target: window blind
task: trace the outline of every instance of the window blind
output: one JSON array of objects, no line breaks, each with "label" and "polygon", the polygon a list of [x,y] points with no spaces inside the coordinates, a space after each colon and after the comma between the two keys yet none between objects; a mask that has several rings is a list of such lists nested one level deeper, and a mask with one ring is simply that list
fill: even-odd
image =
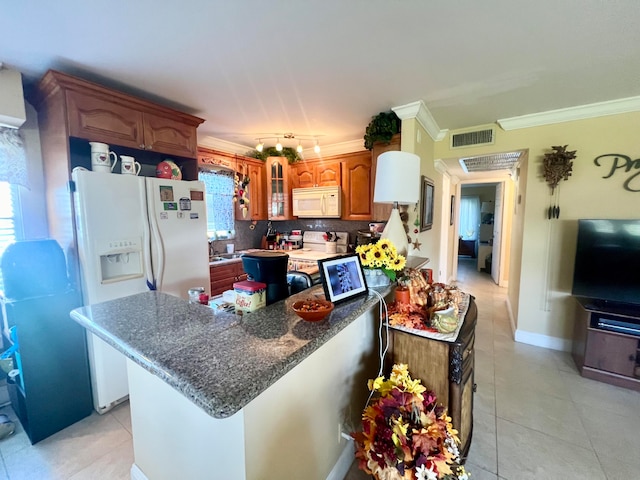
[{"label": "window blind", "polygon": [[231,238],[235,236],[234,223],[234,204],[233,200],[234,192],[234,181],[233,172],[221,171],[201,171],[198,179],[204,182],[206,191],[205,197],[207,212],[207,224],[208,236],[211,238]]},{"label": "window blind", "polygon": [[[7,182],[0,182],[0,258],[1,258],[7,246],[18,239],[17,229],[16,214],[18,202],[17,191],[17,187],[11,185]],[[0,270],[0,291],[4,291],[2,277],[2,273]]]}]

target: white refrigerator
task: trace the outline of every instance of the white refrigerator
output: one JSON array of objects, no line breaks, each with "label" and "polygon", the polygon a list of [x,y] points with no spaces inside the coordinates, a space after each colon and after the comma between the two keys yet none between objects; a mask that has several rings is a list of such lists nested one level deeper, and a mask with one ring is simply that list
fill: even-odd
[{"label": "white refrigerator", "polygon": [[[205,185],[198,181],[182,181],[75,170],[73,174],[77,240],[81,274],[83,301],[85,305],[93,304],[155,289],[173,295],[188,299],[188,288],[203,287],[207,293],[210,289],[205,194]],[[94,407],[98,413],[104,413],[128,398],[128,386],[125,356],[91,333],[87,334]]]}]

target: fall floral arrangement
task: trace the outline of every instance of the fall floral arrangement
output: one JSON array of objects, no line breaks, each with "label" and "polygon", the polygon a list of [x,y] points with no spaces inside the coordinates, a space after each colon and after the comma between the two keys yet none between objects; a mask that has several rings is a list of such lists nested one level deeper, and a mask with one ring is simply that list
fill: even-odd
[{"label": "fall floral arrangement", "polygon": [[356,446],[356,457],[359,461],[359,468],[380,480],[468,480],[469,474],[459,463],[458,438],[444,407],[436,404],[436,395],[432,392],[428,392],[419,379],[412,380],[406,364],[395,364],[387,381],[383,376],[369,381],[368,388],[376,395],[370,405],[365,408],[362,417],[363,432],[352,433]]},{"label": "fall floral arrangement", "polygon": [[386,239],[380,239],[377,243],[361,245],[356,248],[356,253],[359,255],[361,263],[364,268],[378,268],[392,281],[396,280],[397,272],[402,271],[406,264],[406,258],[402,255],[398,254],[396,248],[390,240]]}]

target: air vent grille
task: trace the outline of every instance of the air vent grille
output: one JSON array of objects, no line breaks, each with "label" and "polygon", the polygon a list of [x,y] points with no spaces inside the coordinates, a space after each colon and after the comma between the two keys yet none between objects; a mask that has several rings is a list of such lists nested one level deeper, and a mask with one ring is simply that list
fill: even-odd
[{"label": "air vent grille", "polygon": [[495,140],[495,128],[489,128],[487,129],[455,133],[451,135],[451,143],[450,148],[453,149],[479,145],[486,145],[493,144]]},{"label": "air vent grille", "polygon": [[522,152],[511,152],[509,153],[495,154],[493,155],[462,158],[459,161],[463,170],[468,173],[484,171],[507,170],[511,170],[514,166],[518,162]]}]

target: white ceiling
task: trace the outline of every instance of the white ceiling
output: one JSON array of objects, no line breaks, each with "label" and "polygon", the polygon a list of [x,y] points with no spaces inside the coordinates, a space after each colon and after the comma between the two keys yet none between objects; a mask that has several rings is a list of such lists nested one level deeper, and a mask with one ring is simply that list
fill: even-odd
[{"label": "white ceiling", "polygon": [[318,137],[322,146],[361,139],[372,115],[422,99],[441,130],[464,128],[516,116],[640,95],[640,0],[457,0],[296,0],[184,0],[174,3],[146,0],[32,1],[3,2],[0,18],[0,62],[23,73],[26,84],[33,84],[51,67],[155,100],[207,119],[199,129],[200,140],[212,137],[254,147],[256,138],[285,132]]}]

